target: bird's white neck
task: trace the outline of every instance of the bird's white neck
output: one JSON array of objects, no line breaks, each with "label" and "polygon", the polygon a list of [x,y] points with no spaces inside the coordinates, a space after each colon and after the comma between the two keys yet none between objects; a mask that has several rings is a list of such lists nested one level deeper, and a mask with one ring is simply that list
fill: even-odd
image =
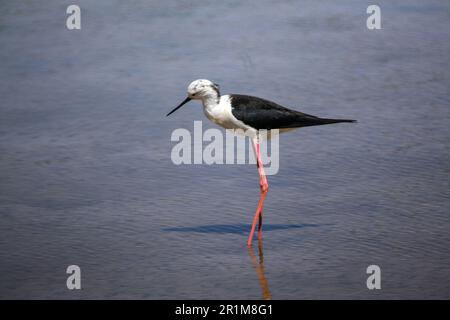
[{"label": "bird's white neck", "polygon": [[202,103],[204,107],[204,108],[209,109],[213,108],[219,104],[220,102],[220,96],[216,94],[212,94],[202,97]]}]

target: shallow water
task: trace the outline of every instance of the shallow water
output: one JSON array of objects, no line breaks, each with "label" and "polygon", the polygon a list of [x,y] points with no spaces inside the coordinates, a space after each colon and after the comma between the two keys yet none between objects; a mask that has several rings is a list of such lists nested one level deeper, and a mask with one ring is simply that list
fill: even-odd
[{"label": "shallow water", "polygon": [[[401,5],[379,0],[382,12],[382,30],[366,30],[366,4],[356,1],[330,1],[234,2],[219,4],[133,1],[77,1],[82,11],[82,31],[68,31],[65,27],[67,1],[7,1],[0,2],[0,298],[85,298],[192,299],[413,298],[450,298],[450,188],[450,116],[450,5],[442,1],[403,1]],[[173,165],[170,158],[172,130],[182,127],[191,129],[195,120],[205,120],[200,105],[193,102],[167,119],[164,115],[184,98],[186,85],[195,78],[207,78],[221,84],[222,93],[244,93],[264,97],[304,112],[326,117],[358,119],[358,123],[309,128],[285,134],[280,139],[280,172],[269,178],[270,189],[265,205],[263,242],[248,251],[245,243],[258,198],[258,176],[253,165]],[[75,263],[82,269],[82,291],[66,290],[66,268]],[[382,269],[382,290],[366,289],[366,268],[375,263]],[[204,128],[215,127],[206,120]]]}]

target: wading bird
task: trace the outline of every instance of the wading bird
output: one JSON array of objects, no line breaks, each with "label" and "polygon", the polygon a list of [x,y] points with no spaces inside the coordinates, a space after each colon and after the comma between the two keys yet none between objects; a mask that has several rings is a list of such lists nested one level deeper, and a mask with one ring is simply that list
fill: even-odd
[{"label": "wading bird", "polygon": [[188,87],[187,91],[188,97],[165,116],[170,115],[191,100],[201,100],[204,108],[204,112],[207,118],[217,124],[227,129],[239,129],[252,138],[252,143],[258,169],[260,182],[260,198],[253,221],[247,244],[251,246],[257,220],[259,223],[258,228],[260,237],[262,234],[262,214],[264,202],[268,191],[268,184],[263,165],[260,153],[259,140],[259,130],[268,130],[277,129],[282,132],[302,127],[330,124],[345,122],[355,122],[355,120],[341,119],[333,119],[321,118],[286,108],[275,103],[261,98],[238,94],[220,95],[219,86],[211,81],[204,79],[194,80]]}]

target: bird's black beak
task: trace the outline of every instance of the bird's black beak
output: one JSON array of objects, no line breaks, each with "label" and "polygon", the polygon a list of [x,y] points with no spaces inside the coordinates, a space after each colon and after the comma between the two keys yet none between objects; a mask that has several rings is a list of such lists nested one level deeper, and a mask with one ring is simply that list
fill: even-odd
[{"label": "bird's black beak", "polygon": [[191,98],[187,97],[183,102],[167,114],[166,116],[169,116],[170,115],[180,108],[185,104],[191,100]]}]

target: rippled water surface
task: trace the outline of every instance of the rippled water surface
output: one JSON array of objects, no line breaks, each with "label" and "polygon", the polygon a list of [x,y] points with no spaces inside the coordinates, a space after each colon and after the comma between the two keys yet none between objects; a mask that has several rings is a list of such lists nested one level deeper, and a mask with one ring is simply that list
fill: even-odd
[{"label": "rippled water surface", "polygon": [[[69,32],[65,27],[66,9],[70,1],[0,1],[0,298],[100,298],[177,299],[238,298],[242,299],[359,298],[450,298],[450,179],[450,5],[444,1],[378,1],[382,11],[382,30],[369,31],[366,27],[366,2],[356,1],[267,1],[214,3],[163,1],[77,1],[82,11],[82,30]],[[244,93],[268,98],[291,108],[326,117],[358,118],[359,123],[307,128],[282,135],[280,142],[280,172],[269,178],[270,190],[266,200],[263,240],[249,251],[245,244],[259,194],[257,170],[253,165],[173,165],[170,158],[172,130],[182,127],[192,130],[194,120],[205,120],[200,104],[192,103],[166,119],[165,114],[184,98],[187,84],[195,78],[207,78],[221,84],[222,93]],[[82,269],[82,291],[67,291],[65,268],[74,263]],[[372,263],[382,267],[382,290],[366,289],[366,267]],[[204,129],[215,126],[205,121]]]}]

